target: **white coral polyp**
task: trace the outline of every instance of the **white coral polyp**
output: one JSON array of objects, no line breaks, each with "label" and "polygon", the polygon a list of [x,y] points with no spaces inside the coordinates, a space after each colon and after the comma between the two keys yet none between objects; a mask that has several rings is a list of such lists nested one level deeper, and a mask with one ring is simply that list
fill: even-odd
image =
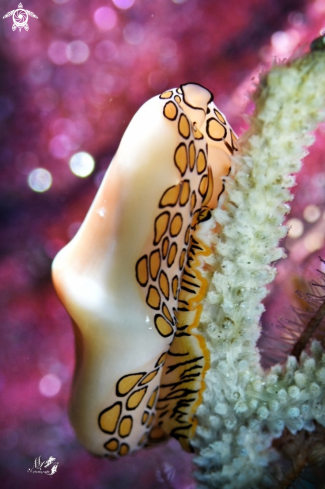
[{"label": "white coral polyp", "polygon": [[[320,344],[315,341],[312,346],[312,358],[302,353],[300,363],[290,356],[285,366],[276,365],[267,373],[262,370],[256,344],[259,334],[259,322],[263,309],[261,301],[267,294],[266,285],[274,279],[276,271],[271,263],[285,255],[277,243],[288,232],[282,221],[289,208],[287,203],[292,197],[289,190],[295,181],[292,173],[299,171],[306,149],[314,140],[311,132],[324,117],[325,97],[325,52],[313,52],[284,66],[275,66],[262,81],[249,135],[243,137],[241,154],[233,158],[233,170],[226,183],[226,195],[222,207],[213,211],[213,219],[223,228],[211,238],[216,251],[209,259],[209,267],[215,269],[203,307],[200,328],[211,354],[211,367],[205,377],[206,387],[202,403],[197,412],[198,426],[192,444],[197,454],[195,462],[199,469],[196,475],[199,488],[238,489],[259,488],[264,484],[275,484],[268,479],[268,464],[274,459],[274,452],[270,449],[273,438],[279,437],[285,427],[295,433],[300,429],[313,430],[313,418],[325,426],[325,355]],[[233,396],[234,392],[240,392],[240,400]]]}]

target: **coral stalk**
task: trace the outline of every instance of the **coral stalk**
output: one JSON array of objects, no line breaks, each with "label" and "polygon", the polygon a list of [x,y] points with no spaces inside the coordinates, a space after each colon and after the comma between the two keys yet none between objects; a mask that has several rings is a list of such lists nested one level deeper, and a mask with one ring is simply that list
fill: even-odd
[{"label": "coral stalk", "polygon": [[323,320],[325,316],[325,300],[318,309],[315,314],[308,323],[306,327],[295,344],[290,354],[295,357],[299,360],[299,358],[303,350],[315,331],[319,326]]},{"label": "coral stalk", "polygon": [[242,139],[240,154],[233,158],[233,170],[226,183],[226,195],[222,207],[213,212],[214,222],[219,231],[210,236],[215,253],[205,264],[211,277],[210,288],[205,299],[199,328],[207,343],[211,357],[211,367],[205,377],[206,387],[202,403],[197,412],[198,427],[192,444],[197,454],[195,462],[199,470],[196,474],[199,488],[253,488],[271,484],[266,468],[275,455],[270,448],[273,438],[279,437],[286,426],[293,433],[302,429],[313,430],[313,418],[325,425],[325,355],[319,343],[313,342],[311,358],[303,352],[299,365],[295,357],[289,357],[285,366],[275,366],[267,373],[262,369],[256,344],[260,331],[259,320],[264,309],[261,302],[267,294],[267,285],[275,278],[276,270],[272,264],[286,255],[277,243],[288,232],[282,221],[290,206],[286,203],[292,199],[290,188],[296,183],[293,175],[301,168],[301,161],[314,139],[311,133],[324,117],[325,85],[325,57],[322,51],[314,51],[284,65],[275,65],[262,80],[254,96],[255,108],[250,129]]}]

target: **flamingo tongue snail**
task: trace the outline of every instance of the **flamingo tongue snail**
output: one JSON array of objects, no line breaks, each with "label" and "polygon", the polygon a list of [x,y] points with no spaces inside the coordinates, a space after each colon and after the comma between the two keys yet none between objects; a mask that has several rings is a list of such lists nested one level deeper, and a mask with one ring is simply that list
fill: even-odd
[{"label": "flamingo tongue snail", "polygon": [[230,156],[236,149],[236,138],[225,117],[215,106],[211,92],[197,84],[189,83],[167,91],[145,103],[131,120],[83,224],[71,242],[59,252],[53,263],[53,280],[57,293],[72,319],[76,341],[76,366],[71,396],[70,417],[79,439],[86,448],[95,454],[117,457],[134,451],[145,445],[174,435],[186,449],[195,429],[195,412],[201,401],[204,388],[204,375],[209,366],[209,353],[197,328],[202,308],[201,303],[207,289],[207,282],[202,273],[202,258],[212,253],[204,232],[211,210],[216,207],[223,188],[223,179],[230,170]]}]

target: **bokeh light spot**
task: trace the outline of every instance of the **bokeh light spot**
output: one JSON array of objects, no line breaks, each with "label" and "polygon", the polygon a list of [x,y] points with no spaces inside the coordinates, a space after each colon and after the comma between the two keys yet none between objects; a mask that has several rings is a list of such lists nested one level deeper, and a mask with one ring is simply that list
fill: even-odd
[{"label": "bokeh light spot", "polygon": [[69,0],[53,0],[53,2],[59,4],[63,4],[67,2]]},{"label": "bokeh light spot", "polygon": [[[318,188],[325,186],[325,172],[321,172],[316,174],[311,178],[311,180],[312,184],[316,187],[320,187]],[[324,132],[325,134],[325,129]]]},{"label": "bokeh light spot", "polygon": [[164,72],[163,72],[159,70],[156,70],[149,73],[148,79],[148,83],[150,87],[154,90],[158,92],[165,89],[167,85],[168,80],[167,77]]},{"label": "bokeh light spot", "polygon": [[307,251],[311,252],[311,253],[322,248],[324,245],[324,235],[321,231],[317,231],[312,233],[305,237],[304,241],[304,245]]},{"label": "bokeh light spot", "polygon": [[36,169],[35,169],[29,174],[28,179],[28,183],[30,187],[33,191],[41,193],[46,191],[51,187],[52,183],[52,178],[51,173],[47,170],[42,168],[38,168]]},{"label": "bokeh light spot", "polygon": [[303,212],[303,216],[306,221],[311,223],[315,222],[319,219],[321,215],[321,211],[319,207],[311,204],[306,206]]},{"label": "bokeh light spot", "polygon": [[56,158],[64,158],[68,156],[71,152],[74,148],[75,149],[69,136],[65,135],[66,134],[62,134],[52,138],[49,144],[49,150],[52,155]]},{"label": "bokeh light spot", "polygon": [[301,220],[296,218],[292,218],[287,221],[286,225],[290,228],[288,234],[289,237],[295,239],[299,237],[303,234],[304,228],[303,224]]},{"label": "bokeh light spot", "polygon": [[144,38],[144,31],[143,27],[139,24],[134,22],[129,22],[125,27],[123,31],[123,35],[125,40],[130,44],[136,45],[142,42]]},{"label": "bokeh light spot", "polygon": [[49,58],[54,64],[61,65],[65,64],[68,60],[67,55],[67,48],[68,44],[62,41],[55,41],[50,44],[48,51],[48,56]]},{"label": "bokeh light spot", "polygon": [[98,43],[95,49],[95,57],[100,61],[109,62],[113,60],[116,56],[117,52],[116,46],[112,42],[105,40]]},{"label": "bokeh light spot", "polygon": [[271,37],[271,43],[273,48],[276,52],[284,54],[288,54],[298,44],[300,40],[300,36],[297,30],[291,29],[286,32],[282,31],[278,31],[274,33]]},{"label": "bokeh light spot", "polygon": [[288,16],[288,20],[290,24],[296,27],[303,25],[305,20],[304,16],[301,12],[297,11],[291,11]]},{"label": "bokeh light spot", "polygon": [[78,152],[71,157],[70,162],[70,168],[73,174],[82,178],[86,177],[92,173],[94,169],[95,165],[94,159],[91,155],[86,152]]},{"label": "bokeh light spot", "polygon": [[70,62],[74,63],[75,64],[79,64],[83,63],[88,59],[89,55],[89,49],[87,45],[87,44],[82,41],[78,40],[75,40],[68,44],[66,48],[66,55]]},{"label": "bokeh light spot", "polygon": [[54,397],[60,391],[61,387],[62,384],[60,380],[56,375],[52,374],[48,374],[43,377],[42,378],[39,383],[39,390],[42,395],[46,397]]},{"label": "bokeh light spot", "polygon": [[117,15],[114,10],[109,7],[100,7],[95,11],[94,16],[94,21],[98,28],[103,31],[107,31],[110,30],[116,25],[117,21]]},{"label": "bokeh light spot", "polygon": [[323,0],[316,0],[313,4],[313,8],[317,13],[321,13],[325,11],[325,5]]},{"label": "bokeh light spot", "polygon": [[134,3],[135,0],[113,0],[114,5],[117,7],[121,9],[127,9],[131,7]]},{"label": "bokeh light spot", "polygon": [[99,93],[110,94],[115,84],[115,82],[114,77],[105,72],[98,70],[94,76],[92,81],[92,85],[95,91]]}]

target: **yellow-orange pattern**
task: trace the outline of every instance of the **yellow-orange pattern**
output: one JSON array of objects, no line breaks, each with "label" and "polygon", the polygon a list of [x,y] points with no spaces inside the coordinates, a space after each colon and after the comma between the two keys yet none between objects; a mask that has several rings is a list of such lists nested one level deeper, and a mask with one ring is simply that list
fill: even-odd
[{"label": "yellow-orange pattern", "polygon": [[[202,308],[201,303],[207,289],[207,282],[200,271],[202,259],[212,251],[195,235],[196,225],[210,217],[209,202],[213,193],[213,175],[207,159],[207,148],[204,137],[195,124],[191,124],[182,108],[184,101],[182,86],[176,90],[169,90],[161,94],[162,114],[170,124],[174,124],[180,140],[174,151],[174,164],[179,173],[180,180],[157,197],[157,214],[153,223],[152,248],[140,256],[135,266],[135,277],[144,294],[147,305],[152,311],[156,333],[165,338],[171,338],[169,350],[162,353],[149,372],[133,372],[120,378],[116,384],[116,401],[99,414],[98,423],[102,432],[113,435],[103,444],[109,457],[124,456],[135,448],[127,443],[135,422],[144,427],[137,443],[139,448],[148,442],[160,441],[170,435],[178,438],[184,447],[188,449],[188,441],[193,435],[196,426],[195,413],[201,401],[204,388],[204,376],[209,364],[209,355],[204,341],[197,331]],[[231,153],[237,149],[236,138],[222,114],[214,108],[214,114],[210,111],[205,130],[212,141],[223,141],[226,152]],[[151,382],[162,374],[159,386],[150,387]]]}]

